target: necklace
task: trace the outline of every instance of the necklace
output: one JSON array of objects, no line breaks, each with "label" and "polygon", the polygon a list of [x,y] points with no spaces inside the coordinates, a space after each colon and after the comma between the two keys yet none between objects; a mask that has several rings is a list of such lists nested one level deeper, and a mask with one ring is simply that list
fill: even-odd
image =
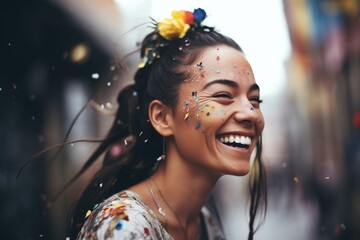
[{"label": "necklace", "polygon": [[167,232],[168,230],[168,224],[166,216],[166,214],[161,207],[158,202],[156,197],[155,196],[155,195],[152,188],[150,186],[148,181],[147,179],[146,183],[148,190],[149,190],[152,197],[158,209],[159,214],[163,216],[165,223],[165,228]]},{"label": "necklace", "polygon": [[164,218],[166,226],[166,230],[167,228],[167,224],[166,213],[164,213],[158,202],[152,189],[149,183],[151,180],[151,184],[152,184],[156,187],[157,193],[158,191],[162,199],[170,210],[171,210],[183,233],[185,239],[188,239],[187,233],[180,220],[176,212],[170,205],[165,198],[155,182],[151,176],[150,179],[147,180],[147,186],[152,196],[152,197],[158,208],[158,211]]}]

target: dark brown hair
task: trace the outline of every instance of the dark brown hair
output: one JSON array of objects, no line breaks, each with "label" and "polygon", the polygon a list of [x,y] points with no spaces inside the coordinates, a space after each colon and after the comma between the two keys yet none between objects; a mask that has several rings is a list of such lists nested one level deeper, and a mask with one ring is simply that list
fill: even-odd
[{"label": "dark brown hair", "polygon": [[[78,203],[70,222],[70,236],[75,237],[82,227],[86,211],[110,196],[135,184],[149,177],[152,173],[156,166],[158,157],[162,155],[163,139],[154,129],[148,119],[147,114],[148,104],[156,98],[169,107],[174,107],[178,100],[178,92],[180,84],[189,77],[184,69],[195,61],[206,47],[218,45],[226,45],[242,52],[240,46],[233,40],[208,27],[198,27],[189,31],[183,39],[176,39],[166,42],[166,46],[160,47],[155,44],[165,40],[155,31],[146,36],[142,43],[140,52],[142,58],[146,53],[148,46],[158,46],[159,58],[154,58],[153,62],[146,64],[144,68],[139,68],[135,75],[135,83],[126,87],[119,93],[118,100],[119,108],[114,122],[109,132],[108,137],[98,148],[88,160],[84,166],[90,165],[106,151],[103,166],[95,176],[84,191]],[[252,239],[255,231],[254,224],[259,209],[266,209],[266,181],[261,159],[261,139],[257,145],[257,153],[254,167],[259,170],[253,177],[250,184],[250,195],[251,199],[250,208],[249,235],[248,240]],[[119,144],[124,151],[118,156],[113,156],[108,149]]]}]

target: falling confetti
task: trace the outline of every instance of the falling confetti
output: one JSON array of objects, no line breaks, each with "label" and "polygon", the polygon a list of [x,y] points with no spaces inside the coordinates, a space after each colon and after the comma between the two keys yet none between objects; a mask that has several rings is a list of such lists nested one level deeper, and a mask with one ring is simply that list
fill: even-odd
[{"label": "falling confetti", "polygon": [[331,178],[328,176],[326,176],[325,179],[328,180]]},{"label": "falling confetti", "polygon": [[71,61],[75,63],[79,63],[83,62],[88,58],[90,51],[89,47],[85,44],[81,43],[73,47],[73,48],[70,53],[70,57]]},{"label": "falling confetti", "polygon": [[293,180],[295,183],[299,183],[299,181],[298,177],[294,177]]},{"label": "falling confetti", "polygon": [[99,187],[102,188],[103,184],[102,182],[101,184],[100,182]]},{"label": "falling confetti", "polygon": [[105,105],[107,109],[113,109],[113,104],[109,102],[108,101]]},{"label": "falling confetti", "polygon": [[111,86],[111,82],[107,82],[107,86]]},{"label": "falling confetti", "polygon": [[91,213],[91,210],[88,210],[85,216],[86,219]]},{"label": "falling confetti", "polygon": [[98,79],[99,78],[99,74],[97,73],[93,73],[92,76],[93,79]]}]

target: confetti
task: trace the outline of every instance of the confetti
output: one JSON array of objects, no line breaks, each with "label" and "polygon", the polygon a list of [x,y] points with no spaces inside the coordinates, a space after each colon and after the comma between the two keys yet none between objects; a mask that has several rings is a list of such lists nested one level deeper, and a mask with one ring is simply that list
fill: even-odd
[{"label": "confetti", "polygon": [[220,70],[216,70],[216,74],[219,74],[220,72]]},{"label": "confetti", "polygon": [[189,113],[186,113],[184,119],[185,120],[187,120],[189,117]]},{"label": "confetti", "polygon": [[190,104],[189,103],[188,101],[184,101],[184,103],[186,106]]},{"label": "confetti", "polygon": [[86,219],[91,213],[91,210],[88,210],[85,216]]},{"label": "confetti", "polygon": [[328,180],[331,178],[328,176],[326,176],[325,179]]},{"label": "confetti", "polygon": [[113,71],[115,70],[115,66],[110,66],[110,70]]},{"label": "confetti", "polygon": [[198,121],[196,124],[196,129],[199,129],[201,127],[201,123]]},{"label": "confetti", "polygon": [[107,109],[113,109],[113,105],[109,102],[107,102],[105,106],[106,106]]},{"label": "confetti", "polygon": [[107,82],[107,86],[111,86],[111,82]]},{"label": "confetti", "polygon": [[92,76],[93,79],[98,79],[99,78],[99,74],[97,73],[93,73]]},{"label": "confetti", "polygon": [[102,188],[103,184],[102,182],[101,184],[100,182],[99,187]]},{"label": "confetti", "polygon": [[115,228],[117,230],[121,230],[123,226],[121,219],[117,224]]},{"label": "confetti", "polygon": [[293,180],[295,183],[299,183],[299,181],[298,177],[294,177]]},{"label": "confetti", "polygon": [[127,145],[128,144],[126,138],[124,141],[125,145]]},{"label": "confetti", "polygon": [[254,111],[252,110],[255,110],[254,107],[253,108],[251,105],[250,110]]}]

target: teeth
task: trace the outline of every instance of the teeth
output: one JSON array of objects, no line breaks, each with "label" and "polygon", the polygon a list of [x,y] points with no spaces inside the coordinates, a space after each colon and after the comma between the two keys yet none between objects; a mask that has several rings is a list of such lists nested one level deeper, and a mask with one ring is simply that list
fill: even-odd
[{"label": "teeth", "polygon": [[240,143],[244,145],[250,145],[251,143],[251,138],[247,136],[231,135],[223,137],[220,138],[220,142],[225,143]]}]

